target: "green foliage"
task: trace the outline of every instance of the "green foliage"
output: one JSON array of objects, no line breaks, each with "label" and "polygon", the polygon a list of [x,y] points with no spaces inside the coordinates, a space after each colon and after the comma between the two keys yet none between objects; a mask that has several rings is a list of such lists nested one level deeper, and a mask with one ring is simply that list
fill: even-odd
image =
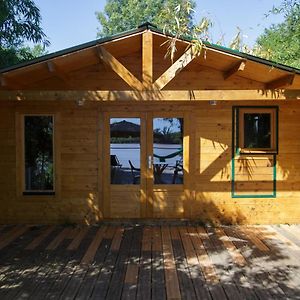
[{"label": "green foliage", "polygon": [[[39,9],[32,0],[1,0],[0,3],[0,67],[5,67],[5,66],[17,63],[21,61],[30,59],[44,53],[43,47],[50,45],[47,39],[46,36],[41,27],[41,17]],[[35,43],[39,43],[42,44],[31,49],[28,47],[24,47],[24,42],[28,41]]]},{"label": "green foliage", "polygon": [[44,55],[48,53],[42,45],[38,44],[31,48],[27,46],[28,47],[23,46],[14,48],[15,47],[5,48],[0,47],[0,68],[1,68],[15,64],[16,64],[23,61],[27,61],[38,57]]},{"label": "green foliage", "polygon": [[[103,12],[96,12],[96,16],[102,27],[101,31],[97,32],[99,36],[106,36],[136,28],[143,23],[148,22],[154,23],[160,28],[169,29],[177,27],[178,23],[185,23],[187,27],[191,28],[193,26],[192,19],[195,6],[195,1],[175,0],[146,0],[142,1],[136,0],[108,0]],[[181,7],[186,7],[185,12]],[[175,10],[177,12],[175,18],[174,17]]]},{"label": "green foliage", "polygon": [[270,14],[283,14],[284,18],[284,22],[276,25],[272,25],[270,28],[266,29],[262,35],[258,38],[257,43],[258,48],[265,52],[265,55],[260,55],[275,61],[281,63],[294,67],[300,68],[300,6],[299,1],[293,0],[285,0],[280,7],[273,7],[272,11],[270,11]]},{"label": "green foliage", "polygon": [[25,158],[26,180],[26,186],[28,190],[53,190],[53,120],[51,116],[25,116]]},{"label": "green foliage", "polygon": [[170,39],[166,42],[168,45],[167,55],[173,60],[176,50],[176,40],[180,37],[192,37],[193,49],[196,54],[200,54],[203,47],[203,40],[209,40],[209,30],[212,25],[211,20],[204,16],[197,25],[193,21],[194,10],[196,5],[195,0],[147,0],[143,1],[135,0],[108,0],[103,12],[97,12],[96,16],[102,27],[102,29],[98,32],[98,36],[104,36],[122,32],[131,29],[136,28],[143,23],[148,22],[154,23],[159,28],[164,30],[164,32],[170,33],[175,37]]},{"label": "green foliage", "polygon": [[136,144],[140,143],[140,137],[124,136],[126,137],[115,137],[111,136],[110,141],[110,143],[115,144],[128,144],[132,143]]}]

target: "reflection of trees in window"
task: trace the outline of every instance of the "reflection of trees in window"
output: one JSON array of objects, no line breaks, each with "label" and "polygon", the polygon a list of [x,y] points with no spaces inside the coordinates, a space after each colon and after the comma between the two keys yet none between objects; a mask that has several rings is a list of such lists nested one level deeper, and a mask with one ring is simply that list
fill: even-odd
[{"label": "reflection of trees in window", "polygon": [[[162,120],[168,122],[169,124],[168,126],[164,126],[159,128],[154,128],[153,133],[154,133],[153,138],[154,136],[154,143],[165,144],[182,144],[183,136],[183,118],[163,118]],[[160,120],[158,117],[157,120]]]},{"label": "reflection of trees in window", "polygon": [[26,190],[53,190],[53,116],[25,116],[25,165],[25,186]]},{"label": "reflection of trees in window", "polygon": [[139,143],[140,141],[140,124],[136,124],[134,123],[129,121],[130,119],[119,121],[119,119],[115,119],[117,120],[110,124],[111,138],[111,143],[127,143],[125,144],[133,143]]},{"label": "reflection of trees in window", "polygon": [[271,115],[268,113],[244,113],[244,148],[271,148]]}]

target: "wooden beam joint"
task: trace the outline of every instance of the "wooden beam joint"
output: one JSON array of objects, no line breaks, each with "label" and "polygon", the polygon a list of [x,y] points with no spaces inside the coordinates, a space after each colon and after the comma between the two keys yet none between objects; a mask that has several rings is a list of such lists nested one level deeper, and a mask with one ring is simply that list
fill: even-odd
[{"label": "wooden beam joint", "polygon": [[201,54],[195,50],[193,46],[192,46],[174,63],[157,79],[153,85],[153,88],[159,90],[163,89],[176,75],[180,72],[190,63],[198,56]]},{"label": "wooden beam joint", "polygon": [[242,60],[237,63],[236,63],[223,73],[223,77],[225,81],[226,80],[230,78],[234,75],[238,75],[239,73],[243,72],[246,66],[246,60]]},{"label": "wooden beam joint", "polygon": [[288,74],[290,75],[286,75],[271,81],[267,83],[266,84],[266,89],[270,89],[270,90],[283,88],[288,86],[292,85],[295,77],[295,74]]},{"label": "wooden beam joint", "polygon": [[97,49],[97,53],[100,59],[107,65],[122,79],[133,89],[136,90],[142,90],[144,89],[143,85],[126,67],[111,54],[102,46],[99,46],[95,49]]}]

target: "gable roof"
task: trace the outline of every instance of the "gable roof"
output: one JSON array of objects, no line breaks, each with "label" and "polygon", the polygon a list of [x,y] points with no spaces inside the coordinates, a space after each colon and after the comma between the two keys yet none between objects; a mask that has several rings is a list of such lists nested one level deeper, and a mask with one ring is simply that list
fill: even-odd
[{"label": "gable roof", "polygon": [[[162,30],[157,28],[157,26],[149,22],[140,25],[138,28],[126,31],[113,35],[101,38],[88,42],[61,50],[48,54],[42,56],[28,61],[23,62],[10,66],[0,69],[0,73],[5,73],[10,71],[37,63],[43,62],[63,55],[70,54],[74,52],[116,40],[122,38],[128,37],[135,34],[140,33],[146,30],[150,30],[154,33],[162,34],[169,37],[173,37],[173,34],[166,33]],[[300,69],[289,66],[276,62],[242,52],[223,46],[207,42],[204,42],[205,46],[209,48],[221,51],[225,53],[231,54],[239,57],[245,59],[260,63],[286,71],[295,73],[300,75]],[[187,42],[191,42],[192,38],[190,37],[183,37],[180,39]]]},{"label": "gable roof", "polygon": [[[59,51],[25,62],[20,63],[0,70],[0,89],[5,90],[114,90],[142,89],[197,90],[255,89],[268,90],[282,88],[300,90],[300,70],[257,57],[221,46],[205,42],[205,51],[191,59],[187,55],[193,55],[191,49],[187,50],[191,44],[191,37],[177,39],[175,59],[184,60],[183,64],[179,61],[174,62],[164,59],[168,48],[166,42],[172,35],[166,34],[151,23],[144,23],[136,29],[111,36],[102,38],[86,43]],[[146,87],[143,82],[143,76],[142,62],[146,58],[143,55],[144,47],[152,47],[146,56],[152,55],[151,62],[153,70],[151,86]],[[151,46],[144,44],[144,38],[149,31],[151,35]],[[168,76],[168,80],[163,79],[164,75]],[[159,77],[161,81],[156,86]],[[121,73],[126,76],[127,81]],[[116,63],[117,67],[112,67]],[[120,67],[123,71],[119,72]]]}]

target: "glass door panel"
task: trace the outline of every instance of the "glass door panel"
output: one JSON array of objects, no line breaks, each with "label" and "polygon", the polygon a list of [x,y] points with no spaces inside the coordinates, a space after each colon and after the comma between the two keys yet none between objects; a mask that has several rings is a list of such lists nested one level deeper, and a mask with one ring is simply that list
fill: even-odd
[{"label": "glass door panel", "polygon": [[154,184],[183,184],[183,135],[184,125],[183,118],[153,118],[153,172]]},{"label": "glass door panel", "polygon": [[141,147],[141,122],[140,118],[110,118],[110,152],[111,184],[128,185],[140,184],[140,173],[141,165],[140,167]]}]

